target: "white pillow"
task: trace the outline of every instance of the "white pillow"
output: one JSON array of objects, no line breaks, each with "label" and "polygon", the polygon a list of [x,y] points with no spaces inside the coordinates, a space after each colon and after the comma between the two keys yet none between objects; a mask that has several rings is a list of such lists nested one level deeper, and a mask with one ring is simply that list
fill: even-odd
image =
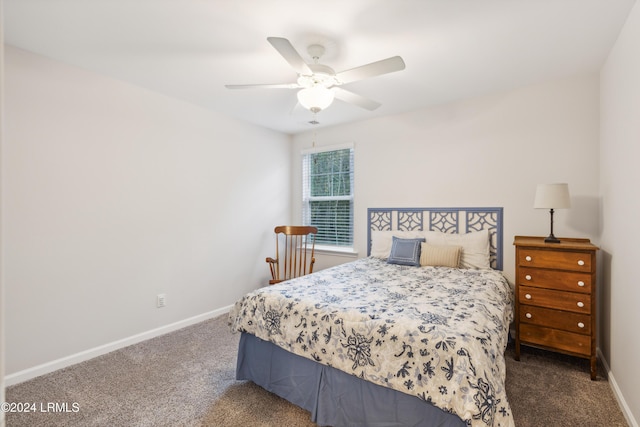
[{"label": "white pillow", "polygon": [[378,258],[387,259],[390,254],[392,246],[392,237],[395,236],[401,238],[421,238],[425,237],[422,231],[389,231],[371,230],[371,247],[370,256]]},{"label": "white pillow", "polygon": [[460,268],[481,269],[490,269],[490,251],[489,234],[488,229],[464,234],[458,234],[444,233],[436,231],[427,231],[423,232],[426,239],[426,243],[434,245],[462,246],[462,252],[460,262]]}]

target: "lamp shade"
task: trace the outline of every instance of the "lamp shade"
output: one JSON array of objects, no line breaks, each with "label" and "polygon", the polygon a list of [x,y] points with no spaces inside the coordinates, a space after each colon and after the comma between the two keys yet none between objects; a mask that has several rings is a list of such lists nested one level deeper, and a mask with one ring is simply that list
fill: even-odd
[{"label": "lamp shade", "polygon": [[328,107],[334,101],[334,92],[327,88],[321,85],[317,85],[309,88],[301,89],[297,94],[298,100],[303,107],[313,112],[318,112]]},{"label": "lamp shade", "polygon": [[538,184],[535,195],[534,208],[539,209],[559,209],[570,208],[570,199],[568,187],[568,184],[564,183],[556,183],[554,184]]}]

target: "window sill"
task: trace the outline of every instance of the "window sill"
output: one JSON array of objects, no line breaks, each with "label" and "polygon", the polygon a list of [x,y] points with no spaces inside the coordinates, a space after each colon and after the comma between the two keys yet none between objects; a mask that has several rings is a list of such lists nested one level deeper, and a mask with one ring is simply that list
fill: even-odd
[{"label": "window sill", "polygon": [[315,251],[316,253],[332,255],[350,257],[356,258],[358,256],[358,252],[354,248],[348,247],[350,248],[345,248],[341,247],[324,245],[315,245]]}]

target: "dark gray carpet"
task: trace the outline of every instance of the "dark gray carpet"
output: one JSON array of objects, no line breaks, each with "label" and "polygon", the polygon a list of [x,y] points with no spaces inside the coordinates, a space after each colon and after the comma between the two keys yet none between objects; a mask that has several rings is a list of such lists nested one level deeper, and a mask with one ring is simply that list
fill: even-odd
[{"label": "dark gray carpet", "polygon": [[[225,315],[142,343],[134,345],[8,388],[5,394],[8,402],[35,403],[36,413],[7,413],[7,425],[11,427],[66,426],[275,426],[314,426],[309,420],[309,413],[250,383],[235,381],[236,350],[239,336],[229,333]],[[603,372],[599,374],[597,382],[589,379],[589,361],[523,347],[521,362],[514,361],[512,349],[507,349],[507,391],[517,427],[564,426],[627,426]],[[58,404],[52,411],[46,412],[49,403]]]}]

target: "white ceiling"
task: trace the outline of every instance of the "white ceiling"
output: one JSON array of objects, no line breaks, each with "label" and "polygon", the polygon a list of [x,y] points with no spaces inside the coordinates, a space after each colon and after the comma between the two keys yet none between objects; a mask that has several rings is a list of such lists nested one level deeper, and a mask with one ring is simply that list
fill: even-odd
[{"label": "white ceiling", "polygon": [[342,86],[383,104],[374,113],[338,100],[315,117],[321,127],[398,113],[581,73],[598,72],[636,0],[214,0],[4,0],[4,26],[6,43],[187,101],[265,127],[292,134],[313,129],[311,112],[296,108],[295,89],[228,90],[224,84],[284,83],[295,82],[296,74],[266,39],[270,36],[286,37],[304,58],[308,44],[323,43],[328,50],[321,61],[338,72],[395,55],[403,56],[407,69]]}]

